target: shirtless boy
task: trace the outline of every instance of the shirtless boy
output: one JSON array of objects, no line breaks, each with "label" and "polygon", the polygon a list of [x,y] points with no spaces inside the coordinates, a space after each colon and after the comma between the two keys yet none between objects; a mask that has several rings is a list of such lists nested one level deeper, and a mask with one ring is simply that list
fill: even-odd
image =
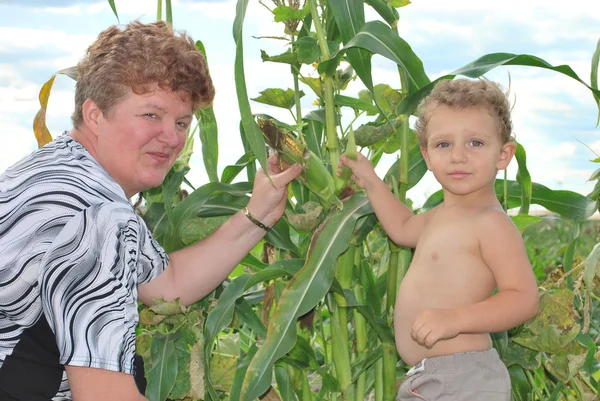
[{"label": "shirtless boy", "polygon": [[494,183],[498,171],[507,167],[517,149],[511,138],[510,108],[505,95],[496,84],[485,80],[474,81],[461,79],[439,83],[419,107],[416,127],[424,160],[443,189],[444,202],[430,211],[415,215],[392,194],[385,183],[377,176],[369,161],[359,153],[356,162],[342,156],[340,166],[345,165],[352,169],[354,181],[365,190],[375,212],[388,236],[398,245],[416,248],[412,263],[399,289],[394,319],[396,345],[400,356],[407,364],[413,365],[399,391],[397,400],[462,400],[509,401],[511,394],[509,373],[492,345],[489,333],[511,329],[533,317],[539,308],[537,286],[520,233],[503,210],[495,194]]}]

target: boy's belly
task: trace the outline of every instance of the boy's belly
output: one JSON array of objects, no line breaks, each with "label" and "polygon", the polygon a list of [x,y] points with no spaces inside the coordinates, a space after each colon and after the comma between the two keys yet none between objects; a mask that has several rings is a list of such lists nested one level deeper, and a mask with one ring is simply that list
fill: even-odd
[{"label": "boy's belly", "polygon": [[[473,297],[473,288],[463,288],[460,282],[453,282],[443,277],[432,278],[429,276],[427,280],[421,280],[414,268],[411,273],[410,269],[403,281],[397,297],[394,314],[394,322],[396,346],[399,354],[405,363],[413,366],[425,358],[463,352],[488,350],[492,346],[489,334],[461,334],[452,339],[439,341],[431,348],[427,348],[414,341],[411,335],[411,329],[415,318],[421,311],[432,308],[441,309],[449,309],[466,305],[481,301],[487,297],[480,299],[468,299]],[[466,287],[467,283],[463,281]]]}]

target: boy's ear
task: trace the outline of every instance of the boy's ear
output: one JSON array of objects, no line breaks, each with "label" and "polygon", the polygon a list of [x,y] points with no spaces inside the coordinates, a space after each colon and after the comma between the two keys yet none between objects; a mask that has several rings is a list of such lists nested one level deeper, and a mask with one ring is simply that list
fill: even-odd
[{"label": "boy's ear", "polygon": [[501,149],[500,154],[497,165],[497,170],[503,170],[507,168],[516,152],[517,146],[515,142],[511,141],[504,144]]},{"label": "boy's ear", "polygon": [[99,122],[100,117],[102,116],[102,112],[96,103],[92,99],[88,99],[83,102],[82,108],[82,116],[83,122],[88,129],[96,136],[97,134],[97,129]]},{"label": "boy's ear", "polygon": [[421,145],[421,147],[420,147],[422,155],[426,163],[428,170],[431,170],[429,162],[429,159],[427,151],[427,145]]}]

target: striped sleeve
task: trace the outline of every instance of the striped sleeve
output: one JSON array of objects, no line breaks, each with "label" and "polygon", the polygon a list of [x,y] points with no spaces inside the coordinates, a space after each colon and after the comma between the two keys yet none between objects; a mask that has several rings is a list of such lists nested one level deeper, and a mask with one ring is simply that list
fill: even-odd
[{"label": "striped sleeve", "polygon": [[[55,335],[60,355],[60,364],[99,368],[132,374],[135,351],[135,329],[138,321],[137,304],[138,260],[146,251],[146,230],[129,206],[117,203],[104,203],[91,206],[78,213],[66,224],[45,255],[40,272],[41,298],[43,311]],[[142,276],[153,276],[145,262]],[[153,258],[157,255],[150,254],[141,258]],[[154,261],[159,267],[164,262]]]}]

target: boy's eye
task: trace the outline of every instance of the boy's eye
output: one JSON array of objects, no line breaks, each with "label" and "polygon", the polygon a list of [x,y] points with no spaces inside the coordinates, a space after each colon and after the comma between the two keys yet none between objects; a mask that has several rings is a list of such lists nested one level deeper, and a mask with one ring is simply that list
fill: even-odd
[{"label": "boy's eye", "polygon": [[448,142],[441,142],[437,144],[436,147],[442,148],[446,148],[450,146]]},{"label": "boy's eye", "polygon": [[471,144],[473,147],[478,147],[483,146],[483,142],[482,142],[478,140],[473,140],[472,139]]}]

